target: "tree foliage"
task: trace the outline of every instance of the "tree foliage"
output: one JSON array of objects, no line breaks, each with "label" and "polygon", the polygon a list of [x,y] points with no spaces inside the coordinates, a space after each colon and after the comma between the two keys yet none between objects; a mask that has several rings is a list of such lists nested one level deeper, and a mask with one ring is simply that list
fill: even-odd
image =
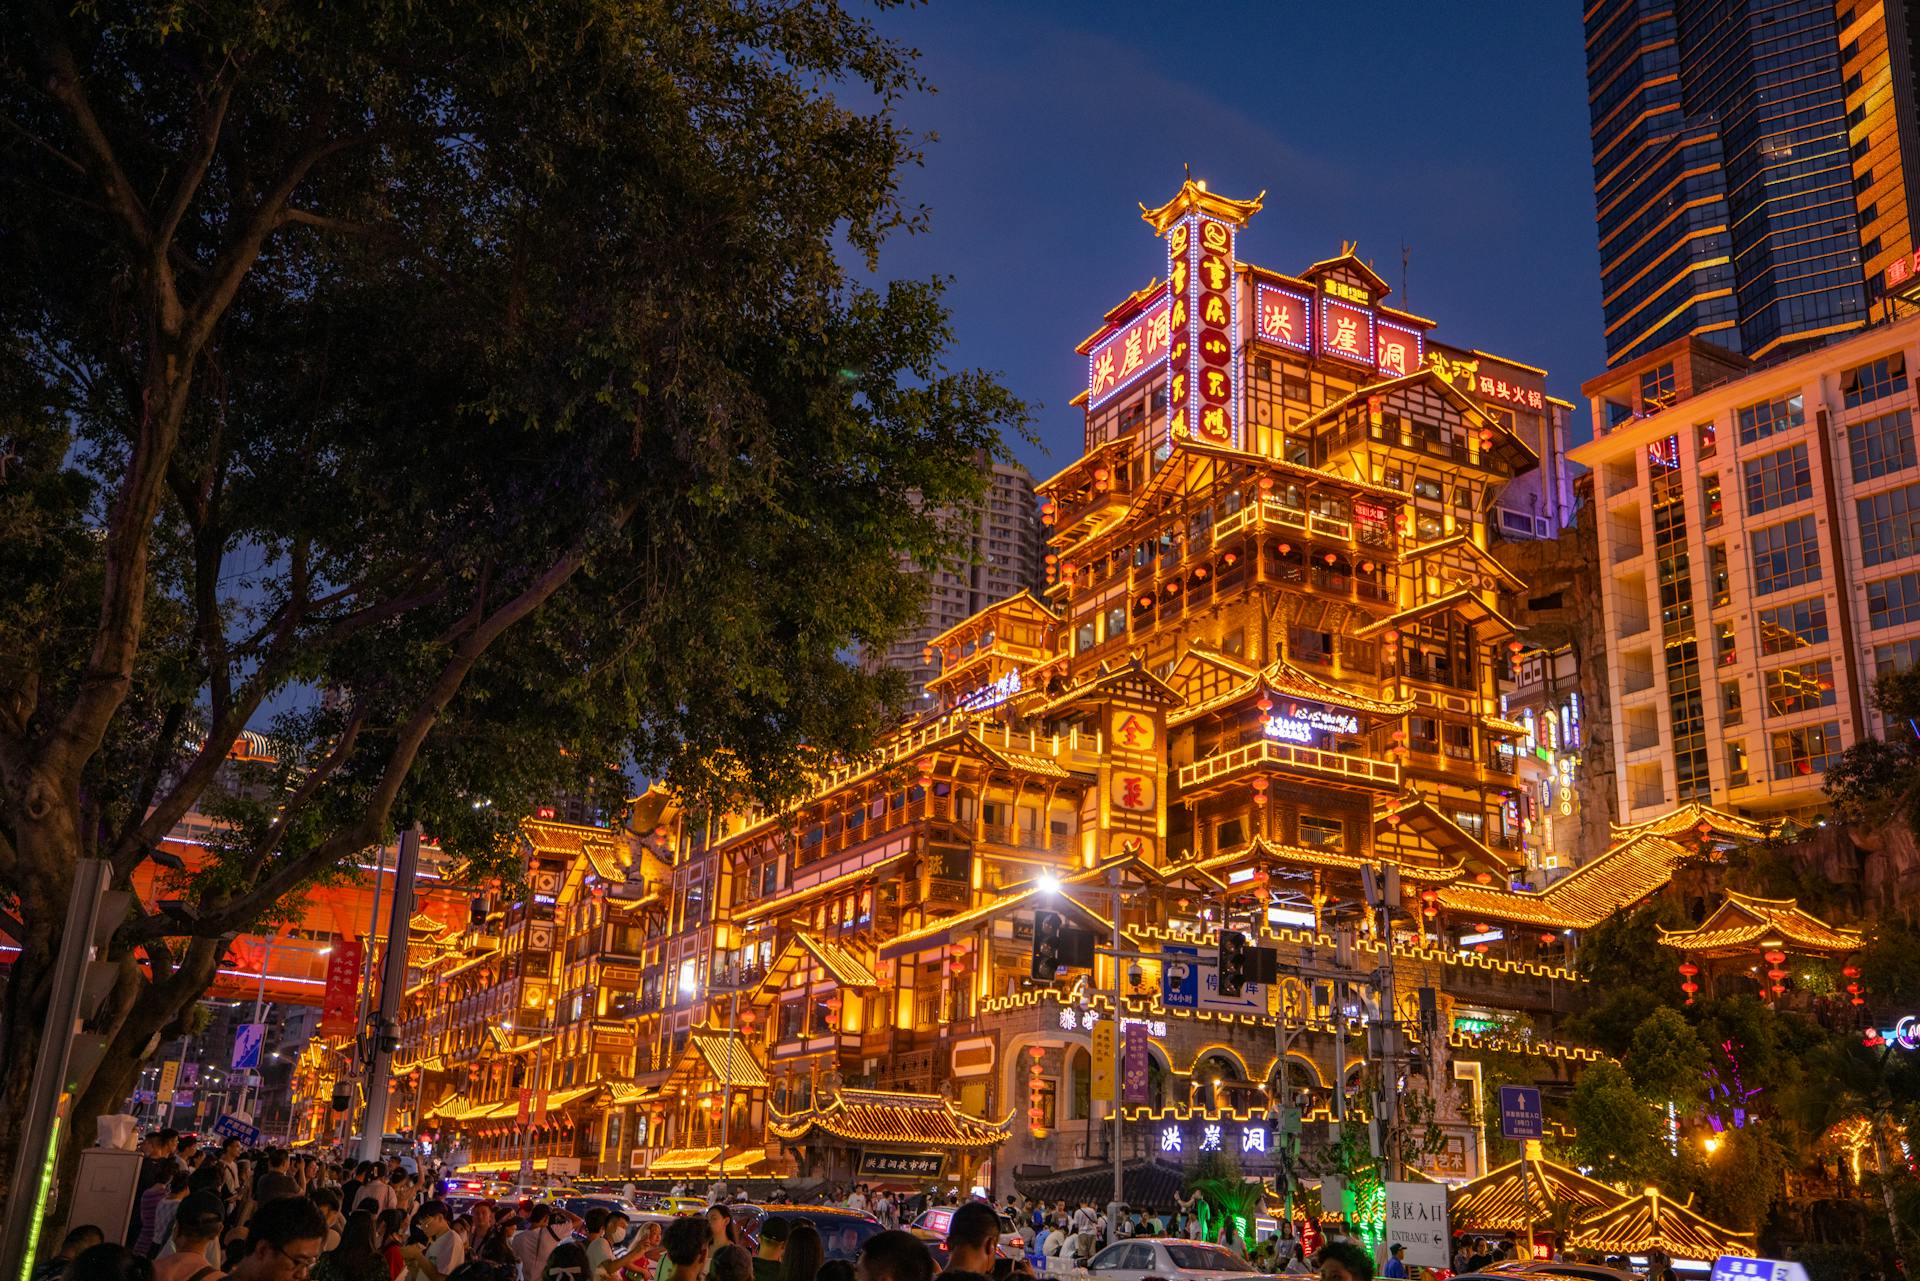
[{"label": "tree foliage", "polygon": [[1822,788],[1832,803],[1835,818],[1873,828],[1897,819],[1920,832],[1920,739],[1915,728],[1920,725],[1920,671],[1908,669],[1882,673],[1873,684],[1873,700],[1891,731],[1887,739],[1864,738],[1845,750],[1837,762],[1827,770]]},{"label": "tree foliage", "polygon": [[[71,1132],[124,1096],[134,1064],[207,985],[232,934],[285,910],[290,897],[413,818],[461,858],[497,862],[504,830],[535,799],[627,759],[700,804],[781,801],[825,754],[860,752],[887,721],[898,684],[846,662],[850,646],[883,642],[917,617],[923,589],[897,567],[952,550],[936,514],[980,494],[979,464],[1024,410],[989,377],[941,364],[949,337],[938,281],[860,288],[840,265],[845,249],[874,263],[888,234],[924,219],[898,200],[898,170],[920,159],[892,106],[921,85],[912,54],[832,3],[695,0],[666,9],[593,0],[526,5],[49,3],[31,0],[0,34],[0,150],[9,200],[0,263],[0,890],[16,898],[21,947],[0,1013],[0,1040],[27,1063],[43,1022],[56,931],[77,857],[101,856],[124,886],[177,821],[197,807],[228,822],[203,867],[173,886],[185,916],[141,900],[114,936],[122,981],[95,1024],[110,1041],[107,1065],[82,1089]],[[276,764],[238,781],[226,751],[245,728],[266,728]],[[8,1169],[27,1073],[17,1073],[0,1108],[0,1170]]]},{"label": "tree foliage", "polygon": [[1623,1067],[1604,1060],[1585,1068],[1575,1088],[1568,1111],[1577,1132],[1571,1148],[1581,1167],[1591,1169],[1597,1177],[1611,1181],[1646,1181],[1667,1168],[1667,1153],[1661,1131],[1662,1120],[1651,1101],[1642,1096]]},{"label": "tree foliage", "polygon": [[1678,954],[1660,942],[1659,928],[1673,928],[1682,922],[1678,907],[1662,897],[1629,909],[1615,911],[1583,937],[1573,965],[1586,980],[1584,1004],[1568,1022],[1569,1033],[1618,1057],[1629,1051],[1635,1030],[1660,1007],[1672,1004],[1678,995]]}]

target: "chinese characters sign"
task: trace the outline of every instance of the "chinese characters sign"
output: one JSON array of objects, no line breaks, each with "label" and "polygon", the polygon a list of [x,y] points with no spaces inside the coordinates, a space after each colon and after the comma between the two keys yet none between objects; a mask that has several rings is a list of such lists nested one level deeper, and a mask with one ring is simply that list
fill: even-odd
[{"label": "chinese characters sign", "polygon": [[1124,1029],[1122,1076],[1123,1104],[1146,1104],[1150,1095],[1150,1076],[1147,1026],[1137,1022],[1129,1022]]},{"label": "chinese characters sign", "polygon": [[1891,294],[1920,285],[1920,251],[1910,255],[1904,255],[1892,261],[1884,271],[1884,288],[1886,293]]},{"label": "chinese characters sign", "polygon": [[863,1151],[859,1171],[862,1177],[902,1176],[920,1178],[937,1178],[944,1167],[944,1156],[938,1153],[898,1153],[869,1150]]},{"label": "chinese characters sign", "polygon": [[1170,301],[1164,296],[1141,315],[1089,351],[1089,409],[1096,409],[1135,382],[1142,375],[1164,365],[1168,350]]},{"label": "chinese characters sign", "polygon": [[358,1030],[358,992],[363,963],[363,943],[358,937],[334,940],[328,962],[319,1031],[323,1035],[350,1035]]},{"label": "chinese characters sign", "polygon": [[1262,284],[1256,288],[1257,330],[1261,339],[1295,351],[1306,352],[1311,350],[1311,299],[1306,295]]},{"label": "chinese characters sign", "polygon": [[1417,330],[1382,321],[1377,328],[1376,348],[1377,352],[1376,364],[1381,372],[1397,376],[1403,376],[1417,371],[1422,366],[1423,335]]},{"label": "chinese characters sign", "polygon": [[1373,313],[1367,308],[1323,297],[1321,314],[1320,347],[1322,354],[1361,365],[1372,365],[1376,357]]},{"label": "chinese characters sign", "polygon": [[1481,398],[1532,410],[1541,410],[1544,406],[1544,394],[1540,390],[1526,388],[1516,381],[1512,382],[1492,374],[1475,373],[1473,388]]},{"label": "chinese characters sign", "polygon": [[1193,211],[1172,224],[1166,231],[1170,304],[1167,357],[1169,428],[1172,437],[1231,447],[1239,446],[1237,372],[1233,356],[1237,304],[1234,283],[1235,227],[1228,222]]},{"label": "chinese characters sign", "polygon": [[1161,1121],[1154,1132],[1154,1147],[1162,1155],[1180,1157],[1210,1153],[1231,1153],[1243,1163],[1258,1165],[1275,1161],[1278,1155],[1278,1143],[1264,1120],[1239,1121],[1231,1119],[1208,1120],[1196,1118],[1184,1121]]},{"label": "chinese characters sign", "polygon": [[1357,734],[1360,729],[1358,718],[1350,713],[1335,712],[1305,704],[1292,704],[1286,710],[1268,718],[1263,729],[1267,737],[1303,744],[1312,744],[1319,733]]}]

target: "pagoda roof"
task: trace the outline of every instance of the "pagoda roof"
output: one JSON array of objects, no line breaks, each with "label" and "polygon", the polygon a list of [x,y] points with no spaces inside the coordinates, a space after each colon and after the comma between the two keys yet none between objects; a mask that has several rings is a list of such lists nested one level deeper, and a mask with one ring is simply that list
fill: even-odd
[{"label": "pagoda roof", "polygon": [[940,1095],[861,1089],[840,1089],[824,1105],[805,1112],[785,1114],[773,1109],[767,1127],[769,1135],[786,1142],[802,1141],[817,1131],[855,1144],[917,1146],[975,1151],[995,1147],[1007,1137],[1010,1118],[997,1123],[959,1111],[950,1099]]},{"label": "pagoda roof", "polygon": [[[1355,870],[1378,863],[1361,855],[1269,841],[1263,837],[1256,837],[1248,844],[1195,861],[1194,866],[1204,871],[1251,862],[1266,862],[1348,870]],[[1442,883],[1458,877],[1465,867],[1461,862],[1431,866],[1404,862],[1400,864],[1401,875],[1409,880]]]},{"label": "pagoda roof", "polygon": [[768,1078],[742,1037],[706,1027],[692,1029],[689,1040],[691,1049],[696,1052],[715,1080],[728,1085],[762,1089],[769,1084]]},{"label": "pagoda roof", "polygon": [[[878,960],[885,961],[952,942],[957,933],[971,926],[1021,909],[1046,892],[1036,883],[1014,893],[997,895],[980,905],[955,915],[944,917],[882,943],[878,950]],[[1047,895],[1047,907],[1081,919],[1104,934],[1112,932],[1112,922],[1073,893],[1073,887],[1101,869],[1090,869],[1062,882],[1060,888]]]},{"label": "pagoda roof", "polygon": [[1143,661],[1137,656],[1116,667],[1103,660],[1100,668],[1037,709],[1034,714],[1045,715],[1076,703],[1095,697],[1104,691],[1123,684],[1134,686],[1129,692],[1132,696],[1175,708],[1183,703],[1182,696],[1163,680],[1146,669]]},{"label": "pagoda roof", "polygon": [[785,989],[801,966],[809,961],[816,962],[837,986],[853,990],[871,990],[880,986],[880,979],[866,963],[851,950],[803,931],[795,934],[769,967],[764,978],[757,987],[757,992]]},{"label": "pagoda roof", "polygon": [[1737,1232],[1718,1224],[1651,1188],[1641,1194],[1579,1221],[1568,1235],[1568,1243],[1575,1248],[1630,1255],[1660,1249],[1678,1259],[1712,1262],[1723,1255],[1750,1255],[1755,1247],[1755,1234]]},{"label": "pagoda roof", "polygon": [[1610,825],[1614,841],[1620,841],[1644,834],[1654,834],[1670,838],[1687,837],[1699,840],[1704,824],[1706,836],[1727,841],[1756,840],[1765,838],[1772,830],[1769,826],[1757,823],[1744,817],[1697,802],[1689,802],[1653,819],[1634,825],[1618,824]]},{"label": "pagoda roof", "polygon": [[1118,326],[1132,319],[1133,315],[1146,309],[1166,293],[1166,282],[1156,275],[1143,287],[1130,293],[1119,303],[1104,313],[1102,325],[1096,329],[1075,348],[1076,354],[1085,355],[1102,339],[1106,337]]},{"label": "pagoda roof", "polygon": [[1390,629],[1402,627],[1437,613],[1452,611],[1460,613],[1471,623],[1494,623],[1499,632],[1511,635],[1518,634],[1518,627],[1481,598],[1478,589],[1464,588],[1426,601],[1358,628],[1354,633],[1356,637],[1367,638]]},{"label": "pagoda roof", "polygon": [[1462,532],[1405,550],[1402,554],[1402,560],[1420,560],[1452,549],[1463,549],[1490,572],[1518,591],[1530,585],[1501,563],[1489,551],[1474,540],[1470,533]]},{"label": "pagoda roof", "polygon": [[1357,255],[1357,242],[1343,242],[1341,252],[1333,257],[1315,262],[1301,273],[1303,278],[1312,279],[1339,269],[1351,270],[1365,277],[1377,292],[1378,297],[1392,292],[1388,282]]},{"label": "pagoda roof", "polygon": [[1196,212],[1241,226],[1263,207],[1265,190],[1250,200],[1237,200],[1209,192],[1204,180],[1197,181],[1188,176],[1172,198],[1157,208],[1149,208],[1143,203],[1139,205],[1143,220],[1153,227],[1157,235],[1164,236],[1169,227],[1188,212]]},{"label": "pagoda roof", "polygon": [[1294,665],[1283,657],[1266,666],[1261,677],[1275,693],[1313,701],[1324,702],[1380,717],[1398,717],[1412,710],[1415,705],[1412,701],[1382,700],[1333,685]]},{"label": "pagoda roof", "polygon": [[1429,364],[1407,374],[1364,385],[1307,418],[1296,430],[1309,434],[1323,424],[1335,421],[1339,416],[1357,404],[1423,383],[1454,404],[1466,422],[1492,432],[1507,455],[1512,474],[1520,474],[1538,465],[1538,454],[1500,420],[1456,387]]},{"label": "pagoda roof", "polygon": [[434,917],[423,912],[416,912],[409,918],[408,927],[410,933],[419,933],[437,937],[449,933],[449,927]]},{"label": "pagoda roof", "polygon": [[1016,615],[1043,625],[1056,625],[1063,621],[1061,615],[1029,589],[1023,589],[1013,595],[988,605],[932,638],[927,644],[937,649],[951,640],[957,640],[1004,615]]},{"label": "pagoda roof", "polygon": [[1727,890],[1720,904],[1698,926],[1685,930],[1659,930],[1662,943],[1689,953],[1746,952],[1775,941],[1798,950],[1825,953],[1851,953],[1863,945],[1860,931],[1834,927],[1801,909],[1796,900],[1762,899]]},{"label": "pagoda roof", "polygon": [[717,1147],[667,1149],[656,1155],[648,1165],[648,1173],[705,1173],[719,1160],[721,1149]]},{"label": "pagoda roof", "polygon": [[584,859],[587,865],[600,879],[616,883],[624,882],[626,878],[623,856],[626,852],[626,842],[610,829],[545,819],[523,819],[519,825],[522,837],[534,853],[560,857],[569,860]]},{"label": "pagoda roof", "polygon": [[1567,1206],[1578,1216],[1614,1208],[1626,1198],[1606,1184],[1536,1155],[1527,1155],[1499,1167],[1452,1190],[1449,1211],[1453,1227],[1475,1231],[1528,1231],[1537,1222],[1549,1217],[1556,1206]]},{"label": "pagoda roof", "polygon": [[1456,862],[1456,868],[1463,870],[1466,863],[1471,861],[1488,870],[1499,870],[1503,875],[1510,864],[1423,796],[1415,793],[1396,806],[1386,810],[1375,820],[1376,833],[1382,824],[1392,825],[1393,819],[1404,824],[1440,849],[1463,849],[1470,858]]},{"label": "pagoda roof", "polygon": [[1542,891],[1521,891],[1467,884],[1447,885],[1438,891],[1440,905],[1453,913],[1553,928],[1590,929],[1619,909],[1632,905],[1669,882],[1677,868],[1694,853],[1665,838],[1648,834],[1620,843]]}]

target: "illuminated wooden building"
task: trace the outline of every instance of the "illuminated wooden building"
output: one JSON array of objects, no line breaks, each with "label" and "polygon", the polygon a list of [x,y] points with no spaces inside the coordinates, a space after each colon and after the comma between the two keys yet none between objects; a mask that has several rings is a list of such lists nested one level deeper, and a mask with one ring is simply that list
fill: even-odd
[{"label": "illuminated wooden building", "polygon": [[[1007,1190],[1022,1166],[1067,1171],[1108,1157],[1111,1102],[1095,1085],[1094,1043],[1119,1020],[1145,1027],[1147,1057],[1123,1106],[1125,1155],[1182,1157],[1230,1146],[1249,1172],[1274,1171],[1271,1115],[1287,1104],[1322,1122],[1360,1097],[1369,1013],[1359,995],[1298,973],[1350,949],[1355,980],[1392,952],[1399,1018],[1414,1026],[1425,986],[1440,1016],[1406,1064],[1432,1081],[1477,1081],[1480,1052],[1527,1054],[1558,1083],[1596,1055],[1553,1036],[1579,980],[1569,963],[1579,932],[1663,887],[1696,846],[1663,830],[1637,830],[1551,888],[1525,891],[1516,759],[1525,727],[1498,714],[1516,637],[1497,600],[1513,583],[1488,550],[1517,481],[1558,460],[1567,407],[1545,395],[1542,371],[1433,337],[1434,322],[1388,304],[1389,287],[1350,247],[1293,275],[1237,262],[1236,237],[1260,201],[1227,201],[1190,182],[1146,219],[1165,247],[1164,276],[1121,302],[1087,340],[1084,454],[1039,487],[1052,533],[1047,589],[996,603],[932,639],[937,709],[900,726],[871,757],[826,768],[788,810],[689,817],[659,788],[638,799],[625,836],[644,876],[583,848],[552,887],[550,963],[515,1009],[554,1002],[541,1078],[579,1117],[538,1149],[591,1174],[662,1178],[736,1173],[913,1183],[964,1179]],[[518,1130],[511,1069],[437,1111],[480,1161],[509,1162]],[[1229,924],[1279,951],[1279,991],[1199,992],[1203,952]],[[1043,910],[1145,959],[1096,959],[1048,984],[1030,976],[1035,914]],[[1389,938],[1378,937],[1358,905],[1364,866],[1397,866],[1404,895]],[[1438,1088],[1451,1145],[1429,1172],[1465,1179],[1485,1169],[1472,1121]],[[1534,1034],[1507,1039],[1509,1017]]]}]

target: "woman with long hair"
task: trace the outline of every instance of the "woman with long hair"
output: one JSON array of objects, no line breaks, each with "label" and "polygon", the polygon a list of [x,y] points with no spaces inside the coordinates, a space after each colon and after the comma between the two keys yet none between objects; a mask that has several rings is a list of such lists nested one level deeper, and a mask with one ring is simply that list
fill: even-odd
[{"label": "woman with long hair", "polygon": [[822,1239],[816,1227],[811,1224],[801,1224],[791,1229],[782,1259],[782,1281],[815,1281],[826,1258]]},{"label": "woman with long hair", "polygon": [[316,1281],[391,1281],[392,1276],[388,1260],[379,1248],[376,1239],[377,1226],[375,1217],[369,1210],[357,1210],[347,1216],[337,1246],[320,1258],[313,1271]]},{"label": "woman with long hair", "polygon": [[377,1218],[375,1233],[376,1247],[388,1266],[390,1273],[390,1281],[397,1281],[408,1267],[404,1255],[404,1249],[407,1243],[408,1212],[397,1208],[382,1211]]}]

